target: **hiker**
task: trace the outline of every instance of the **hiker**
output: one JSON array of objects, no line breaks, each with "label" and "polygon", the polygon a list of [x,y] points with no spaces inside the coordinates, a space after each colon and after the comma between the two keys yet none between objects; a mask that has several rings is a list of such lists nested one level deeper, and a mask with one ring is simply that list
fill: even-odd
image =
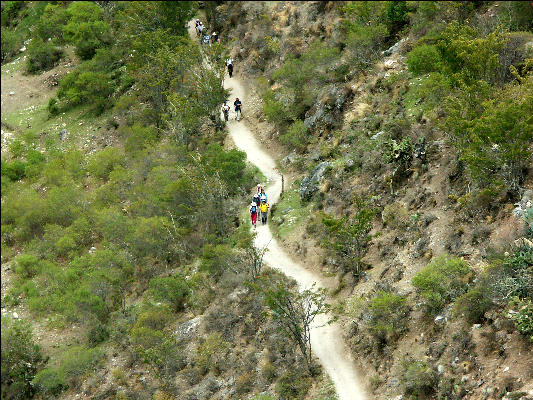
[{"label": "hiker", "polygon": [[226,122],[228,122],[229,116],[230,107],[225,100],[223,107],[222,105],[222,113],[224,114],[224,118]]},{"label": "hiker", "polygon": [[228,71],[229,76],[231,79],[233,72],[233,60],[230,58],[226,60],[226,63]]},{"label": "hiker", "polygon": [[266,204],[267,200],[267,196],[264,190],[264,188],[261,188],[260,198],[262,203],[264,201]]},{"label": "hiker", "polygon": [[260,196],[257,192],[253,197],[252,202],[256,204],[259,209],[260,206]]},{"label": "hiker", "polygon": [[218,42],[218,34],[215,32],[213,32],[212,35],[212,43],[214,43]]},{"label": "hiker", "polygon": [[261,220],[263,225],[265,225],[267,222],[267,217],[269,206],[269,204],[265,201],[262,200],[260,207],[261,215]]},{"label": "hiker", "polygon": [[254,227],[255,229],[257,221],[257,216],[258,208],[256,203],[252,202],[250,204],[250,212],[252,224]]},{"label": "hiker", "polygon": [[203,37],[202,42],[202,44],[209,44],[210,46],[210,35],[205,34]]},{"label": "hiker", "polygon": [[242,108],[242,103],[239,99],[237,97],[234,103],[235,111],[235,118],[236,120],[240,120],[242,113],[241,106]]},{"label": "hiker", "polygon": [[202,33],[205,27],[204,26],[202,22],[200,20],[197,27],[197,32],[199,37]]},{"label": "hiker", "polygon": [[201,32],[199,28],[199,27],[201,23],[199,19],[196,19],[195,24],[195,28],[197,36],[200,36],[200,32]]},{"label": "hiker", "polygon": [[257,194],[260,195],[262,190],[263,190],[263,188],[262,184],[258,184],[257,187]]}]

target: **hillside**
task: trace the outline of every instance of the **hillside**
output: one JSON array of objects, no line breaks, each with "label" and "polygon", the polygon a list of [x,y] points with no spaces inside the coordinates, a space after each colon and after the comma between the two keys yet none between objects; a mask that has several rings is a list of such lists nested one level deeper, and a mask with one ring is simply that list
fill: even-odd
[{"label": "hillside", "polygon": [[375,398],[391,398],[398,395],[458,398],[500,398],[510,392],[519,397],[533,390],[533,368],[529,330],[512,322],[517,312],[530,322],[532,271],[531,254],[532,148],[533,143],[531,54],[532,48],[531,6],[528,2],[498,3],[379,2],[375,3],[298,2],[228,3],[218,7],[218,20],[224,35],[234,37],[232,54],[238,76],[248,81],[255,96],[247,101],[250,127],[279,158],[282,171],[293,180],[274,211],[275,231],[302,264],[338,278],[336,309],[345,327],[345,336]]},{"label": "hillside", "polygon": [[[533,4],[524,2],[28,2],[2,2],[2,398],[122,399],[388,399],[414,398],[533,399]],[[264,183],[272,205],[268,225],[251,229],[247,207],[258,182]],[[225,99],[232,105],[236,96],[243,100],[243,120],[224,122],[219,110]],[[219,42],[202,47],[193,29],[197,17],[220,36]],[[234,79],[226,75],[225,59],[234,58]],[[301,322],[316,314],[311,326]]]}]

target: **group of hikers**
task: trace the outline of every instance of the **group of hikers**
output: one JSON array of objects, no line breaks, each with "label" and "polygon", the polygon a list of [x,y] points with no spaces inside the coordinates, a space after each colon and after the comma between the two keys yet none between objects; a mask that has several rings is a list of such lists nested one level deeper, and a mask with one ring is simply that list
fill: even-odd
[{"label": "group of hikers", "polygon": [[267,200],[267,196],[263,187],[260,183],[257,186],[257,191],[254,195],[249,209],[252,224],[255,228],[257,224],[257,218],[260,213],[261,218],[261,222],[264,226],[267,222],[267,218],[268,210],[270,206]]},{"label": "group of hikers", "polygon": [[196,19],[195,24],[196,34],[200,37],[200,41],[202,45],[210,45],[218,42],[218,35],[216,32],[212,32],[210,36],[208,33],[208,30],[202,22],[198,19]]},{"label": "group of hikers", "polygon": [[[263,225],[267,223],[267,217],[269,206],[267,200],[267,196],[262,185],[258,183],[257,187],[257,191],[254,195],[249,209],[251,217],[252,225],[256,228],[258,215],[261,215],[261,222]],[[209,36],[208,30],[200,20],[196,19],[195,24],[196,33],[201,39],[201,45],[216,43],[219,38],[217,33],[213,32]],[[242,101],[237,97],[234,102],[235,120],[240,120],[242,113]],[[225,100],[221,110],[227,123],[229,116],[230,107]],[[233,59],[230,58],[226,60],[226,65],[230,79],[232,78],[233,72]]]},{"label": "group of hikers", "polygon": [[[242,115],[242,104],[241,100],[237,97],[233,104],[234,106],[235,116],[235,120],[239,121]],[[226,100],[222,106],[221,110],[224,116],[225,121],[227,122],[229,118],[229,115],[230,107],[227,103],[227,101]]]}]

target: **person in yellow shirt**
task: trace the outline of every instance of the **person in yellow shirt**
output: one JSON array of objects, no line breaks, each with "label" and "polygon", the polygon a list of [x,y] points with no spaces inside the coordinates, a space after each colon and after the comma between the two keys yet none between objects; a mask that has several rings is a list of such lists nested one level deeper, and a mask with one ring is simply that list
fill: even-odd
[{"label": "person in yellow shirt", "polygon": [[263,201],[260,206],[261,216],[261,220],[263,225],[267,223],[267,217],[269,206],[269,204],[265,201]]}]

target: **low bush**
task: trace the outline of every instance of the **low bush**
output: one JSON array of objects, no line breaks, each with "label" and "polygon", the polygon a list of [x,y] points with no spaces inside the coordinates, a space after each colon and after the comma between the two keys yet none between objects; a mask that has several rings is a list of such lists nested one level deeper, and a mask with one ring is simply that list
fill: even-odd
[{"label": "low bush", "polygon": [[35,377],[33,384],[42,392],[47,395],[57,396],[60,392],[68,387],[77,388],[82,381],[83,377],[96,368],[105,356],[102,350],[98,348],[90,349],[79,346],[74,346],[65,351],[57,367],[48,367],[39,372]]},{"label": "low bush", "polygon": [[518,297],[514,297],[509,304],[509,310],[507,316],[515,325],[519,333],[527,337],[530,342],[533,343],[533,304],[531,299],[519,299]]},{"label": "low bush", "polygon": [[201,341],[198,347],[196,364],[205,375],[208,371],[213,371],[217,375],[228,367],[226,356],[230,349],[230,343],[224,341],[220,333],[213,333]]},{"label": "low bush", "polygon": [[45,368],[38,373],[33,380],[33,384],[40,392],[46,396],[55,397],[60,394],[62,390],[68,386],[66,382],[58,369],[50,368]]},{"label": "low bush", "polygon": [[151,296],[152,295],[156,301],[162,301],[170,303],[173,308],[176,312],[182,311],[185,307],[185,303],[189,295],[190,291],[186,281],[183,277],[176,275],[175,276],[165,277],[157,277],[152,279],[149,284]]},{"label": "low bush", "polygon": [[26,70],[29,73],[34,74],[39,72],[46,71],[54,67],[56,63],[60,60],[63,55],[63,50],[54,45],[52,42],[44,41],[38,37],[34,37],[28,47],[27,53]]},{"label": "low bush", "polygon": [[16,264],[14,268],[15,273],[25,279],[31,279],[40,272],[42,267],[39,259],[32,255],[27,254],[23,254],[16,257],[15,260]]},{"label": "low bush", "polygon": [[91,347],[94,347],[105,341],[109,338],[110,334],[108,329],[105,324],[98,323],[91,328],[88,334],[88,342]]},{"label": "low bush", "polygon": [[31,383],[40,366],[42,358],[40,346],[34,343],[31,327],[25,322],[2,316],[1,321],[1,389],[3,399],[20,399],[31,398],[35,391]]},{"label": "low bush", "polygon": [[483,320],[485,312],[489,310],[492,305],[492,303],[485,288],[479,286],[469,290],[469,291],[459,297],[456,301],[454,307],[455,313],[463,315],[468,322],[472,324],[481,322]]},{"label": "low bush", "polygon": [[2,24],[1,33],[1,60],[2,64],[10,61],[18,54],[20,49],[23,45],[23,37],[10,29],[6,29]]},{"label": "low bush", "polygon": [[407,64],[409,69],[413,74],[418,75],[435,71],[439,71],[439,64],[441,60],[440,54],[435,45],[431,45],[423,44],[416,47],[409,53],[407,60]]},{"label": "low bush", "polygon": [[109,147],[94,154],[89,161],[88,166],[88,171],[95,176],[102,179],[107,180],[109,177],[109,175],[114,168],[119,165],[123,165],[125,161],[124,156],[119,149],[113,147]]},{"label": "low bush", "polygon": [[10,162],[5,162],[7,161],[2,160],[1,165],[1,175],[12,181],[17,181],[23,179],[26,175],[25,171],[27,165],[25,162],[18,160],[14,160]]},{"label": "low bush", "polygon": [[68,383],[70,387],[76,388],[80,384],[83,377],[94,369],[102,360],[105,356],[104,352],[98,348],[90,349],[80,346],[74,346],[65,351],[60,364],[60,371]]},{"label": "low bush", "polygon": [[436,258],[413,277],[412,282],[423,302],[423,305],[427,314],[434,315],[440,311],[448,304],[467,291],[469,281],[472,277],[471,267],[463,260],[445,255]]},{"label": "low bush", "polygon": [[307,127],[302,120],[296,120],[288,129],[285,133],[280,136],[280,141],[284,144],[301,152],[305,150],[310,140],[310,136]]},{"label": "low bush", "polygon": [[367,323],[367,327],[371,335],[374,339],[379,349],[381,349],[385,346],[393,343],[407,330],[408,324],[409,307],[406,303],[406,297],[384,291],[380,291],[366,304],[366,310],[369,312],[370,318]]},{"label": "low bush", "polygon": [[281,398],[289,400],[303,400],[310,388],[312,382],[310,377],[302,376],[302,372],[294,368],[291,368],[283,374],[276,383],[275,388],[276,392]]},{"label": "low bush", "polygon": [[403,373],[400,377],[400,381],[402,385],[405,395],[411,396],[416,399],[421,398],[425,398],[434,392],[438,382],[438,374],[425,363],[421,361],[409,362],[403,362]]},{"label": "low bush", "polygon": [[515,297],[524,298],[533,297],[533,246],[527,245],[528,244],[514,248],[510,255],[494,260],[491,266],[487,269],[486,273],[482,278],[483,284],[488,288],[489,294],[492,300],[501,306],[507,305],[508,299]]}]

